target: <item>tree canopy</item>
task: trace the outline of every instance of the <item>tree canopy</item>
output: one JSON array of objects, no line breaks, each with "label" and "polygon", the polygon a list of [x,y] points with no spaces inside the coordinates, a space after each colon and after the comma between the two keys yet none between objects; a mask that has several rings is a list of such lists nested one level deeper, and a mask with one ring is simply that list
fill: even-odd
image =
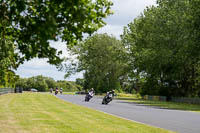
[{"label": "tree canopy", "polygon": [[37,75],[39,76],[36,76],[28,78],[19,78],[17,82],[16,83],[16,87],[24,88],[22,89],[29,92],[31,88],[34,88],[38,90],[39,91],[46,92],[44,91],[49,91],[50,89],[51,88],[55,90],[55,88],[60,88],[58,89],[62,88],[64,92],[71,92],[78,91],[82,89],[82,86],[79,85],[72,81],[68,81],[62,80],[56,81],[52,78],[43,76],[41,75]]},{"label": "tree canopy", "polygon": [[161,95],[165,95],[169,97],[174,96],[200,96],[200,92],[199,85],[200,85],[199,76],[200,69],[199,58],[200,54],[199,53],[200,44],[199,37],[199,13],[197,16],[197,12],[199,12],[199,0],[195,1],[185,0],[180,1],[174,0],[158,0],[157,3],[159,5],[148,7],[143,13],[143,14],[136,19],[126,27],[124,28],[124,32],[122,36],[122,40],[124,44],[129,48],[130,58],[132,62],[132,68],[139,73],[140,77],[145,78],[145,81],[141,88],[141,93],[144,94]]},{"label": "tree canopy", "polygon": [[[75,69],[71,69],[80,72],[78,71],[83,71],[84,73],[84,89],[94,88],[97,92],[105,92],[112,89],[121,89],[121,85],[123,78],[126,75],[125,70],[126,66],[125,59],[125,53],[126,51],[121,42],[114,37],[106,34],[96,34],[90,37],[89,37],[82,42],[80,43],[72,49],[71,50],[73,54],[77,56],[78,63],[75,65]],[[68,72],[70,72],[69,69],[68,68]]]},{"label": "tree canopy", "polygon": [[91,34],[99,28],[105,25],[103,18],[105,18],[112,13],[110,9],[113,3],[108,0],[67,0],[63,1],[57,0],[1,0],[0,3],[0,73],[1,73],[0,77],[1,79],[5,78],[5,71],[12,69],[16,69],[18,65],[22,63],[26,60],[29,60],[33,58],[48,58],[48,62],[51,64],[58,64],[63,60],[58,56],[63,52],[58,51],[54,48],[50,46],[49,41],[53,40],[55,41],[60,40],[65,41],[67,45],[71,45],[76,44],[77,41],[82,39],[83,34]]}]

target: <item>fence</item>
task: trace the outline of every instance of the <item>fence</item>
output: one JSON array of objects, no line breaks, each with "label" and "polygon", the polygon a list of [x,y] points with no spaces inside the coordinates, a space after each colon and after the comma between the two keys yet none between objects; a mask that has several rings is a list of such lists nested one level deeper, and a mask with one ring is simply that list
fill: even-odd
[{"label": "fence", "polygon": [[181,97],[183,98],[179,97],[178,98],[176,97],[172,97],[171,101],[175,102],[184,103],[198,104],[200,104],[200,98],[189,98]]},{"label": "fence", "polygon": [[166,99],[166,96],[156,96],[146,95],[142,98],[146,100],[160,101],[166,101],[167,97]]},{"label": "fence", "polygon": [[0,88],[0,95],[10,93],[14,93],[15,91],[15,89],[13,88]]},{"label": "fence", "polygon": [[[196,104],[200,104],[200,98],[193,98],[179,97],[171,97],[173,98],[169,101],[180,103],[185,103]],[[167,97],[165,96],[156,96],[147,95],[143,96],[143,99],[147,100],[158,101],[166,101],[167,99]]]}]

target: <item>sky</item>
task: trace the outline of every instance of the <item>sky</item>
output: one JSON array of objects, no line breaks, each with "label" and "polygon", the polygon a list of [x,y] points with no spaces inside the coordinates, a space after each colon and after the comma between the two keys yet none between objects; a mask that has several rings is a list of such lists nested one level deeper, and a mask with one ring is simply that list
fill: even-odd
[{"label": "sky", "polygon": [[[109,35],[113,35],[119,39],[120,39],[120,35],[124,32],[123,31],[124,26],[126,26],[131,22],[138,16],[140,15],[147,6],[154,5],[156,4],[156,0],[112,0],[114,4],[111,9],[114,11],[114,14],[106,18],[105,21],[107,25],[97,31],[97,33],[108,33]],[[16,74],[20,75],[20,77],[25,78],[31,77],[33,76],[42,75],[47,77],[51,77],[56,80],[64,80],[64,77],[65,73],[57,70],[56,67],[47,63],[47,59],[31,59],[33,60],[23,63],[25,64],[20,65],[16,72]],[[68,52],[66,50],[66,46],[64,42],[57,41],[59,42],[50,42],[52,46],[58,49],[63,51],[63,55],[61,56],[69,56]],[[66,79],[65,80],[71,81],[75,81],[77,77],[78,78],[83,78],[82,73],[78,73],[74,75],[73,75]]]}]

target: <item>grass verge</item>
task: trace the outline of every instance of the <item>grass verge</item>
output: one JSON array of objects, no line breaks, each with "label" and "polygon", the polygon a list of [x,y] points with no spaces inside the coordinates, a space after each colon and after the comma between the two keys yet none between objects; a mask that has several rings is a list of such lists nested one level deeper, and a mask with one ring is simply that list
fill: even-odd
[{"label": "grass verge", "polygon": [[80,106],[65,102],[53,96],[48,94],[32,93],[26,93],[22,94],[9,94],[0,96],[0,133],[42,133],[46,132],[51,133],[173,133],[169,131],[149,126],[133,122],[113,116]]},{"label": "grass verge", "polygon": [[146,100],[134,99],[136,100],[132,99],[130,101],[135,103],[144,105],[148,106],[152,106],[157,107],[164,109],[169,109],[182,110],[189,111],[200,112],[200,105],[194,104],[181,103],[169,102],[153,101]]},{"label": "grass verge", "polygon": [[63,94],[74,95],[75,95],[76,92],[63,92]]},{"label": "grass verge", "polygon": [[156,101],[144,100],[140,98],[137,97],[139,96],[132,94],[121,94],[116,97],[116,98],[122,100],[124,100],[128,102],[133,102],[137,104],[148,106],[158,107],[164,109],[171,109],[182,110],[189,111],[200,112],[200,105],[196,104],[180,103],[172,102]]}]

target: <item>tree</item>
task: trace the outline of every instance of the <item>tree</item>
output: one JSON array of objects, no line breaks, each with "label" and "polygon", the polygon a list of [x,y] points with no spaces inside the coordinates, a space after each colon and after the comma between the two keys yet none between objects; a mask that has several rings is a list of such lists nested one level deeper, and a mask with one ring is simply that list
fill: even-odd
[{"label": "tree", "polygon": [[[75,70],[79,72],[80,71],[84,71],[84,89],[94,88],[96,92],[105,92],[112,89],[121,89],[120,79],[121,80],[122,80],[124,75],[126,75],[125,71],[126,64],[124,59],[125,57],[125,49],[120,41],[115,38],[115,37],[107,35],[108,34],[96,34],[90,37],[89,37],[85,40],[76,46],[72,49],[71,48],[72,53],[76,55],[77,57],[78,62]],[[70,69],[73,70],[75,69]]]},{"label": "tree", "polygon": [[84,79],[78,78],[76,80],[76,84],[81,86],[82,88],[84,85]]},{"label": "tree", "polygon": [[15,86],[21,88],[23,88],[24,91],[30,91],[28,90],[32,87],[29,88],[27,83],[27,79],[25,78],[19,78],[17,81]]},{"label": "tree", "polygon": [[76,1],[72,0],[58,1],[60,0],[26,0],[1,0],[0,3],[0,69],[0,78],[4,79],[5,75],[5,71],[10,68],[15,69],[22,63],[26,60],[29,60],[33,58],[48,58],[48,62],[51,64],[59,64],[62,60],[59,56],[62,52],[57,50],[49,45],[49,41],[53,40],[55,41],[59,40],[66,41],[68,45],[73,46],[79,39],[80,41],[85,33],[91,34],[99,28],[105,25],[104,18],[111,14],[110,8],[113,3],[108,0],[80,0]]},{"label": "tree", "polygon": [[60,38],[65,41],[69,44],[76,43],[76,41],[82,38],[82,33],[92,33],[105,24],[103,20],[107,15],[111,14],[110,7],[112,3],[106,0],[98,0],[94,1],[88,0],[87,1],[83,0],[76,1],[70,0],[66,1],[48,0],[32,0],[34,1],[20,0],[13,1],[11,0],[2,0],[0,3],[0,17],[1,21],[0,28],[4,28],[5,30],[1,30],[2,38],[7,39],[4,37],[10,36],[14,37],[12,42],[16,42],[17,48],[21,54],[22,58],[28,60],[35,57],[44,58],[49,58],[49,63],[56,64],[55,60],[59,58],[56,55],[56,50],[49,46],[49,40],[57,40]]},{"label": "tree", "polygon": [[136,19],[125,28],[122,37],[123,42],[129,49],[131,64],[133,69],[135,73],[141,77],[145,77],[145,82],[142,87],[142,94],[165,95],[169,97],[174,96],[196,96],[200,90],[198,89],[199,81],[199,52],[197,52],[199,45],[198,36],[194,25],[198,23],[193,17],[196,17],[192,14],[199,11],[193,11],[194,8],[197,9],[197,5],[192,5],[194,2],[187,0],[180,1],[172,0],[157,0],[158,5],[157,7],[153,6],[146,9],[143,14]]},{"label": "tree", "polygon": [[46,83],[48,87],[48,89],[52,88],[52,89],[56,87],[57,85],[56,81],[52,78],[48,77],[42,77],[44,78]]},{"label": "tree", "polygon": [[59,88],[63,88],[63,91],[68,92],[80,91],[81,89],[81,87],[74,82],[72,81],[59,80],[58,82],[57,80],[57,87]]},{"label": "tree", "polygon": [[46,78],[41,75],[34,77],[35,81],[35,87],[38,91],[42,91],[43,92],[48,91],[48,86],[45,80],[45,79]]},{"label": "tree", "polygon": [[[2,37],[4,33],[4,31],[0,36],[0,85],[4,86],[6,87],[10,85],[8,84],[6,83],[8,79],[7,78],[7,77],[14,79],[15,79],[17,75],[15,75],[14,71],[11,70],[18,68],[16,67],[18,67],[18,63],[16,62],[17,58],[14,47],[14,43],[10,40],[12,39],[8,37],[6,38],[2,38]],[[9,82],[12,84],[15,83],[13,82]],[[0,31],[3,30],[5,29],[0,29]],[[12,86],[14,85],[11,85],[11,87]]]}]

